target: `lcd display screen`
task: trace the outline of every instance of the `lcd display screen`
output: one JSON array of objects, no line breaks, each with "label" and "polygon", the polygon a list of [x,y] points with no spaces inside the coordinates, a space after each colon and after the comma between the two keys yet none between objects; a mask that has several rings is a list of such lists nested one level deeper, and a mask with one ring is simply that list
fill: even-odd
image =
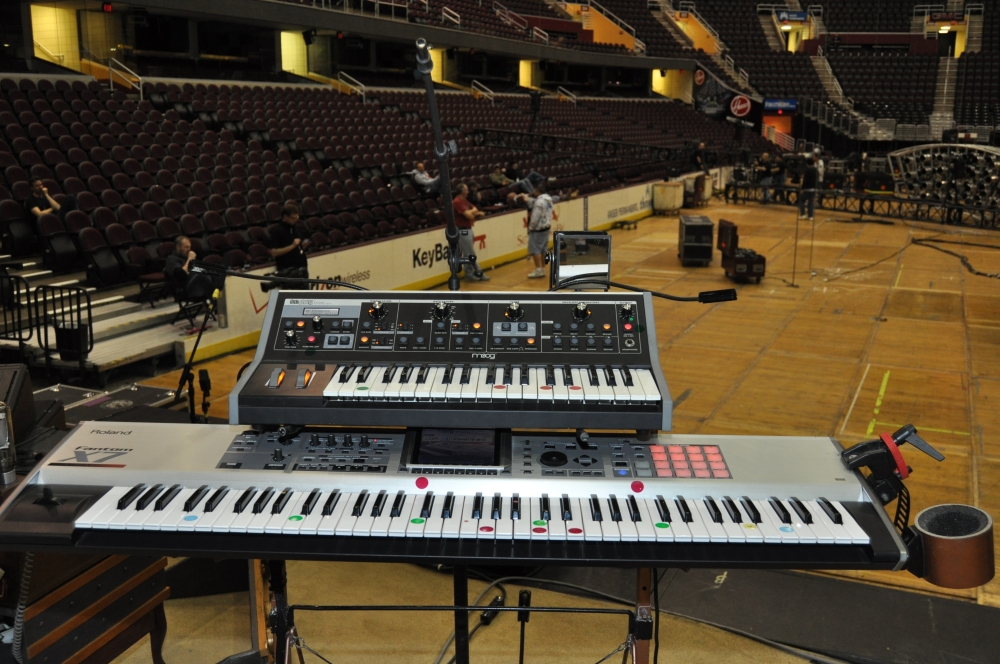
[{"label": "lcd display screen", "polygon": [[424,429],[420,431],[413,460],[413,465],[430,466],[436,465],[447,466],[493,466],[498,464],[497,431],[490,429]]}]

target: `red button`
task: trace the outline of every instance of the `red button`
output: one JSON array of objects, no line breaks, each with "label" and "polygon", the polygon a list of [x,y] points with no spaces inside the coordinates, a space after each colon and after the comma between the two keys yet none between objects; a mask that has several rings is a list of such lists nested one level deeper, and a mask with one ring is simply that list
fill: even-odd
[{"label": "red button", "polygon": [[717,446],[704,446],[704,449],[703,447],[705,453],[710,453],[712,454],[719,453],[719,450]]},{"label": "red button", "polygon": [[683,447],[679,445],[671,445],[667,448],[670,453],[683,453]]},{"label": "red button", "polygon": [[689,453],[688,455],[688,459],[692,461],[703,461],[705,460],[704,455],[703,455],[699,453],[695,453],[693,454]]},{"label": "red button", "polygon": [[644,484],[640,481],[633,481],[631,484],[631,488],[633,492],[637,493],[641,493],[644,489]]},{"label": "red button", "polygon": [[709,463],[710,467],[714,470],[725,470],[726,466],[724,462],[713,461]]},{"label": "red button", "polygon": [[691,477],[691,471],[686,469],[675,469],[675,473],[677,477],[686,478]]},{"label": "red button", "polygon": [[723,459],[721,454],[717,454],[709,453],[706,456],[708,461],[722,461]]},{"label": "red button", "polygon": [[702,451],[700,446],[692,445],[690,445],[686,447],[688,454],[695,453],[699,453]]},{"label": "red button", "polygon": [[686,469],[689,467],[687,461],[674,461],[673,465],[675,469]]},{"label": "red button", "polygon": [[707,469],[707,463],[703,461],[693,461],[692,460],[691,465],[694,469]]},{"label": "red button", "polygon": [[652,445],[651,447],[650,445],[650,450],[655,453],[658,452],[664,452],[664,447],[661,445]]},{"label": "red button", "polygon": [[545,533],[547,529],[540,527],[536,527],[532,529],[534,533],[539,533],[537,534]]},{"label": "red button", "polygon": [[584,531],[580,528],[575,527],[567,529],[567,530],[570,534],[579,534],[583,532]]},{"label": "red button", "polygon": [[493,532],[493,527],[489,526],[483,526],[479,528],[481,532]]},{"label": "red button", "polygon": [[652,459],[657,460],[665,460],[668,458],[666,454],[661,452],[662,453],[653,452],[651,456]]},{"label": "red button", "polygon": [[672,471],[669,469],[656,468],[656,473],[657,477],[672,477],[673,475]]},{"label": "red button", "polygon": [[309,343],[313,343],[316,341],[316,337],[314,336],[310,336],[306,338]]},{"label": "red button", "polygon": [[429,484],[429,480],[425,477],[420,477],[416,479],[415,485],[419,489],[425,489]]},{"label": "red button", "polygon": [[623,327],[626,331],[630,331],[633,329],[633,325],[630,323],[625,323],[623,326]]},{"label": "red button", "polygon": [[671,454],[670,457],[672,461],[679,462],[684,462],[687,460],[684,454],[680,453],[682,454]]},{"label": "red button", "polygon": [[653,460],[653,464],[656,469],[669,469],[670,467],[669,462],[665,460]]},{"label": "red button", "polygon": [[730,478],[730,473],[726,470],[717,470],[713,472],[714,477],[719,478]]},{"label": "red button", "polygon": [[701,478],[706,478],[710,477],[710,473],[707,469],[705,470],[695,470],[694,473],[696,477]]}]

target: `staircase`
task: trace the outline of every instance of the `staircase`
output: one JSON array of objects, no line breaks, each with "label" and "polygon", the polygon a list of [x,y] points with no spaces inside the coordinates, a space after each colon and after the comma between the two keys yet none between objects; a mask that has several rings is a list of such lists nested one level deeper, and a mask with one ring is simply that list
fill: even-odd
[{"label": "staircase", "polygon": [[679,28],[672,19],[667,12],[657,10],[650,8],[653,16],[665,29],[674,39],[679,44],[688,48],[693,48],[693,43],[686,33]]},{"label": "staircase", "polygon": [[758,18],[762,29],[771,50],[779,52],[786,50],[786,46],[784,40],[775,26],[772,14],[758,14]]},{"label": "staircase", "polygon": [[847,107],[851,104],[847,100],[837,79],[825,56],[811,56],[810,60],[826,92],[828,98],[841,106]]},{"label": "staircase", "polygon": [[786,4],[789,10],[794,11],[803,11],[801,3],[797,0],[786,0]]},{"label": "staircase", "polygon": [[983,26],[983,14],[967,14],[967,39],[965,52],[977,52],[981,51]]},{"label": "staircase", "polygon": [[566,20],[574,20],[572,15],[564,9],[562,5],[556,0],[545,0],[545,3],[553,13]]},{"label": "staircase", "polygon": [[958,68],[956,60],[950,57],[941,57],[939,61],[939,65],[936,84],[933,110],[929,120],[931,131],[932,140],[941,140],[943,130],[954,128],[954,111],[955,89]]}]

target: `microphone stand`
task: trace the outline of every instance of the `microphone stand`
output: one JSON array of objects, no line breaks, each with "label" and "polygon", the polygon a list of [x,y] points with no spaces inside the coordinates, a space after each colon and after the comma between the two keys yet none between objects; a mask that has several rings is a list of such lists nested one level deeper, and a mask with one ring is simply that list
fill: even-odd
[{"label": "microphone stand", "polygon": [[466,266],[471,266],[475,259],[475,255],[459,256],[458,246],[459,234],[455,221],[448,165],[449,156],[457,154],[457,145],[453,140],[445,145],[431,74],[433,64],[430,54],[431,46],[422,38],[416,40],[417,53],[416,58],[417,63],[416,78],[422,78],[425,85],[435,142],[434,149],[439,168],[439,189],[444,199],[446,226],[445,234],[449,249],[448,262],[451,273],[448,282],[449,291],[458,291],[460,287],[459,272]]},{"label": "microphone stand", "polygon": [[[219,290],[215,289],[210,297],[202,324],[200,328],[191,353],[183,368],[178,386],[175,392],[174,403],[180,402],[181,392],[187,382],[188,389],[188,402],[189,414],[191,423],[198,423],[199,419],[196,408],[193,365],[196,353],[204,332],[209,320],[213,315],[218,304]],[[207,422],[207,408],[205,412]]]}]

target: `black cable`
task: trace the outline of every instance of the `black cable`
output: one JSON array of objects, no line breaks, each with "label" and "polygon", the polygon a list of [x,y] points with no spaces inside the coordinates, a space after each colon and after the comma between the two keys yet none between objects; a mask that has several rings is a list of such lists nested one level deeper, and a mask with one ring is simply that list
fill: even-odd
[{"label": "black cable", "polygon": [[256,275],[230,270],[225,271],[226,276],[230,276],[247,279],[261,281],[308,285],[329,285],[343,287],[355,290],[366,291],[369,289],[353,284],[331,279],[313,279],[273,276],[266,276]]},{"label": "black cable", "polygon": [[933,237],[924,239],[915,239],[911,241],[912,244],[930,248],[955,257],[959,258],[963,266],[972,274],[989,278],[1000,279],[1000,272],[989,273],[980,271],[973,267],[967,256],[947,249],[930,244],[931,242],[984,247],[995,249],[1000,249],[1000,246],[978,243],[971,243],[937,239]]},{"label": "black cable", "polygon": [[252,364],[252,360],[244,364],[238,371],[237,378],[238,382],[241,378],[246,369]]},{"label": "black cable", "polygon": [[649,293],[654,297],[680,302],[693,302],[710,303],[737,300],[736,289],[726,289],[700,292],[697,296],[683,297],[648,290],[617,282],[610,281],[605,278],[605,273],[589,273],[565,279],[554,285],[549,291],[556,291],[576,285],[597,283],[603,285],[639,293]]},{"label": "black cable", "polygon": [[659,580],[660,576],[657,569],[652,568],[653,586],[654,629],[653,640],[653,664],[658,664],[659,638],[660,619]]}]

